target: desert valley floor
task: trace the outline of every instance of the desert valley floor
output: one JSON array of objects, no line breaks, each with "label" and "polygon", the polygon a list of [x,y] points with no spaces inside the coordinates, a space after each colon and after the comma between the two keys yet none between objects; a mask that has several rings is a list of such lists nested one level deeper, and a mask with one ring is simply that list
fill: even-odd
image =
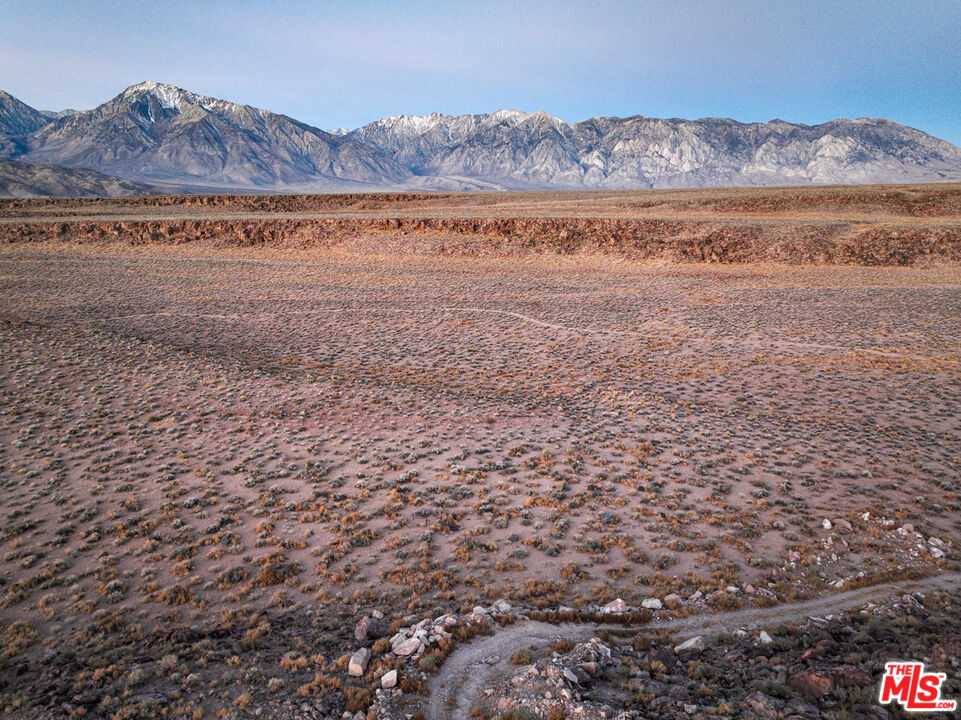
[{"label": "desert valley floor", "polygon": [[[769,605],[958,570],[961,529],[961,187],[362,197],[8,201],[0,205],[0,707],[21,717],[338,717],[369,712],[387,670],[398,669],[411,714],[453,641],[470,639],[469,623],[421,644],[414,666],[389,638],[425,618],[468,616],[501,600],[543,620],[551,612],[586,618],[620,598],[636,621]],[[736,695],[678,701],[683,716],[766,714]],[[866,699],[823,694],[810,706],[830,717],[853,717]],[[374,651],[359,677],[348,674],[348,657],[362,644]],[[672,717],[673,708],[642,714],[653,700],[637,691],[634,717]]]}]

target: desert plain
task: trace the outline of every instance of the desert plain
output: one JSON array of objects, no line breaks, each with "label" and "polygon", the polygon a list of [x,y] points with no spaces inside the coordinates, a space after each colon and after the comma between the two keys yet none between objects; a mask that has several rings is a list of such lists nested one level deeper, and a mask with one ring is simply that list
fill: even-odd
[{"label": "desert plain", "polygon": [[[161,196],[124,200],[0,200],[0,708],[9,717],[379,717],[430,714],[431,679],[457,644],[530,617],[539,622],[611,620],[631,627],[623,660],[591,701],[588,677],[577,680],[581,711],[526,698],[475,708],[474,716],[529,717],[886,717],[901,711],[871,704],[885,647],[900,649],[926,620],[939,625],[923,650],[953,676],[944,694],[958,693],[959,592],[930,581],[961,569],[961,185],[660,191],[292,196]],[[699,688],[719,684],[721,673],[649,656],[670,638],[642,638],[648,622],[785,604],[921,578],[929,583],[903,632],[868,658],[834,655],[831,667],[857,667],[861,683],[827,673],[829,688],[792,680],[817,657],[779,664],[770,654],[789,653],[817,634],[787,627],[773,642],[750,645],[777,687],[700,691],[692,686],[669,696],[674,666]],[[558,642],[512,664],[525,669],[574,651]],[[356,675],[351,660],[360,647],[370,649]],[[841,637],[862,617],[836,624]]]}]

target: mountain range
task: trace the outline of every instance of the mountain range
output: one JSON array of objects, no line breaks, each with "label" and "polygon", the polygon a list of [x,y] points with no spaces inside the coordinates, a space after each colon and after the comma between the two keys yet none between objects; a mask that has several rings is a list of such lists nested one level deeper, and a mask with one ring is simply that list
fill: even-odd
[{"label": "mountain range", "polygon": [[[777,120],[756,124],[716,118],[698,120],[600,117],[569,123],[545,113],[503,110],[487,114],[388,117],[356,129],[327,132],[283,115],[194,93],[168,85],[144,81],[92,110],[55,113],[36,110],[0,90],[0,160],[9,161],[0,177],[0,194],[108,194],[150,191],[223,191],[310,192],[397,189],[448,190],[501,189],[604,189],[856,183],[905,183],[961,180],[961,148],[910,127],[886,119],[839,119],[813,126]],[[46,193],[41,176],[55,174],[51,167],[14,187],[7,178],[29,172],[24,164],[96,171],[84,193],[84,176],[63,172]]]},{"label": "mountain range", "polygon": [[0,197],[111,197],[115,196],[155,194],[161,191],[158,188],[81,168],[68,168],[56,165],[41,163],[34,164],[11,161],[0,161]]}]

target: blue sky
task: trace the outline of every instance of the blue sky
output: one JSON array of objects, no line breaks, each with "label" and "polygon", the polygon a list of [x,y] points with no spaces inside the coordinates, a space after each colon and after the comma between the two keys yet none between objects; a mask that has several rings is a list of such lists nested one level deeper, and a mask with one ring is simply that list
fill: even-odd
[{"label": "blue sky", "polygon": [[284,113],[322,128],[355,127],[386,115],[485,112],[503,108],[543,110],[569,121],[600,115],[678,117],[728,116],[746,122],[777,118],[814,124],[838,117],[887,117],[961,144],[961,0],[736,1],[538,2],[514,1],[448,2],[151,2],[0,0],[0,88],[41,109],[91,108],[141,80],[163,81],[203,93]]}]

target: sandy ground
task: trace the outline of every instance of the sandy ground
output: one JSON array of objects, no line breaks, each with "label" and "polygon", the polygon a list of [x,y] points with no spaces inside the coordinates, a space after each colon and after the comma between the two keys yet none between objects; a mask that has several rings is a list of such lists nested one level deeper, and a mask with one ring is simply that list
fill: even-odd
[{"label": "sandy ground", "polygon": [[[647,263],[584,253],[477,257],[387,251],[373,234],[349,248],[216,248],[204,245],[17,243],[0,247],[0,632],[5,675],[0,696],[8,714],[67,703],[100,715],[160,703],[188,713],[239,712],[276,693],[311,702],[319,716],[338,716],[346,704],[361,709],[369,681],[345,679],[338,658],[353,648],[352,624],[376,607],[393,623],[501,598],[532,607],[592,604],[752,584],[786,601],[842,585],[886,581],[905,572],[937,573],[956,564],[961,514],[957,483],[961,461],[961,271],[953,264],[911,268]],[[335,688],[311,678],[340,677]]]}]

